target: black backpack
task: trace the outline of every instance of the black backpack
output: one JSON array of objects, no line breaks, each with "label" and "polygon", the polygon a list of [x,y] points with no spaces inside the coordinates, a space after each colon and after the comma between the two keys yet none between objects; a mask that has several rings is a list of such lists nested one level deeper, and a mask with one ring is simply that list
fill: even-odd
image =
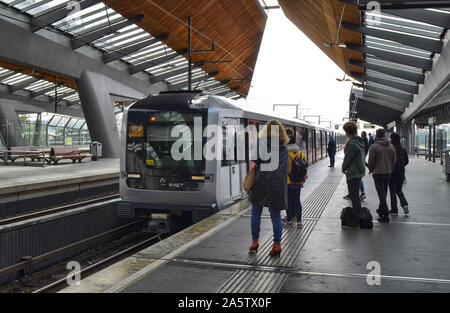
[{"label": "black backpack", "polygon": [[373,223],[372,221],[373,219],[369,209],[365,207],[363,207],[361,208],[360,221],[360,228],[368,229],[372,229],[373,227]]},{"label": "black backpack", "polygon": [[290,155],[289,156],[292,162],[292,166],[291,170],[289,174],[289,177],[292,183],[298,183],[305,182],[305,177],[307,173],[307,168],[308,166],[306,162],[301,158],[302,154],[302,152],[301,152],[300,159],[292,159]]},{"label": "black backpack", "polygon": [[[360,228],[365,229],[372,229],[373,227],[372,216],[370,212],[370,210],[365,207],[362,207],[360,213]],[[353,209],[350,207],[346,207],[342,209],[341,216],[341,225],[344,226],[348,225],[352,222],[353,218]]]},{"label": "black backpack", "polygon": [[352,222],[353,218],[353,211],[351,207],[346,207],[342,209],[340,219],[341,217],[341,226],[346,226],[350,224]]}]

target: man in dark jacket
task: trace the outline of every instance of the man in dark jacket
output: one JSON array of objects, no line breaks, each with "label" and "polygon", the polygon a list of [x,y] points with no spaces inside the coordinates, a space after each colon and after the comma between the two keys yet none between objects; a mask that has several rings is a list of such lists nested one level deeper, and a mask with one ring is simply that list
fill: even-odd
[{"label": "man in dark jacket", "polygon": [[361,201],[359,196],[360,182],[361,178],[365,175],[365,162],[364,143],[361,137],[357,136],[357,125],[353,122],[347,122],[343,127],[347,137],[349,138],[342,167],[342,171],[346,176],[348,188],[352,205],[353,213],[352,211],[353,220],[347,225],[341,225],[345,229],[356,229],[360,228]]},{"label": "man in dark jacket", "polygon": [[376,132],[376,136],[375,143],[370,147],[368,164],[369,170],[373,173],[373,177],[380,202],[377,212],[379,215],[378,221],[387,223],[389,220],[389,210],[386,199],[389,182],[396,160],[396,152],[394,147],[388,140],[385,135],[385,129],[378,129]]},{"label": "man in dark jacket", "polygon": [[370,132],[369,135],[369,139],[368,144],[369,142],[369,149],[370,147],[374,142],[375,141],[374,138]]},{"label": "man in dark jacket", "polygon": [[330,138],[327,149],[330,159],[330,163],[329,167],[334,167],[335,163],[335,158],[336,150],[336,142],[334,136],[330,136]]}]

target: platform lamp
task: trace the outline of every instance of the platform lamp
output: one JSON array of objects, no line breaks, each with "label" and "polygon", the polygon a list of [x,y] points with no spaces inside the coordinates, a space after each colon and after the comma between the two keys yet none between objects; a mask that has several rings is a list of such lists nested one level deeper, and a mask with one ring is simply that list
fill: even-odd
[{"label": "platform lamp", "polygon": [[326,42],[322,43],[326,46],[331,48],[336,46],[338,47],[345,48],[347,47],[345,43],[342,43],[338,42],[340,30],[341,28],[343,17],[345,10],[346,5],[344,2],[342,9],[339,23],[335,39],[333,43]]}]

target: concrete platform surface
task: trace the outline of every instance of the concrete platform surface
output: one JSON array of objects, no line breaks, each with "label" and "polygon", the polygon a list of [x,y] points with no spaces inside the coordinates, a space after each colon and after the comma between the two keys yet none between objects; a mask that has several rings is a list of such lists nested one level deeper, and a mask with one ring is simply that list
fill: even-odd
[{"label": "concrete platform surface", "polygon": [[342,230],[340,223],[340,210],[351,203],[342,198],[347,192],[346,181],[340,170],[342,159],[342,153],[337,158],[337,168],[328,168],[328,160],[321,161],[309,169],[310,178],[302,191],[303,215],[304,228],[283,228],[282,253],[280,259],[267,256],[272,244],[272,228],[268,210],[264,210],[261,229],[260,248],[257,254],[248,254],[248,247],[251,243],[250,226],[250,207],[245,203],[230,210],[221,212],[143,251],[83,280],[80,286],[66,288],[63,292],[171,292],[175,293],[200,292],[248,293],[295,292],[450,292],[450,184],[445,182],[441,167],[421,159],[412,159],[407,169],[407,183],[404,191],[409,202],[410,216],[405,217],[400,210],[399,217],[391,217],[391,224],[382,224],[376,221],[378,201],[372,177],[367,175],[364,179],[367,198],[362,204],[370,209],[374,218],[374,228],[370,230]]},{"label": "concrete platform surface", "polygon": [[36,189],[48,188],[54,186],[58,186],[62,183],[66,182],[77,183],[101,179],[105,179],[119,176],[120,169],[119,158],[111,158],[107,159],[101,159],[97,161],[93,161],[86,159],[81,163],[66,162],[62,161],[56,165],[49,165],[45,167],[24,166],[16,165],[9,165],[5,166],[0,165],[0,195],[13,193],[14,192],[28,191]]}]

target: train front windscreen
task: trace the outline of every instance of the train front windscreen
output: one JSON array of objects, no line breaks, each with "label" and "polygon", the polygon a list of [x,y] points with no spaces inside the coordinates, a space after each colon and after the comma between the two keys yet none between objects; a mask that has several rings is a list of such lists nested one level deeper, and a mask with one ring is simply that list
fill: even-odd
[{"label": "train front windscreen", "polygon": [[[126,152],[127,183],[130,188],[152,190],[193,191],[200,190],[204,183],[205,171],[205,159],[198,160],[194,159],[194,118],[202,118],[202,131],[206,121],[207,116],[206,112],[148,111],[130,111],[128,113]],[[201,147],[203,148],[203,141]]]}]

